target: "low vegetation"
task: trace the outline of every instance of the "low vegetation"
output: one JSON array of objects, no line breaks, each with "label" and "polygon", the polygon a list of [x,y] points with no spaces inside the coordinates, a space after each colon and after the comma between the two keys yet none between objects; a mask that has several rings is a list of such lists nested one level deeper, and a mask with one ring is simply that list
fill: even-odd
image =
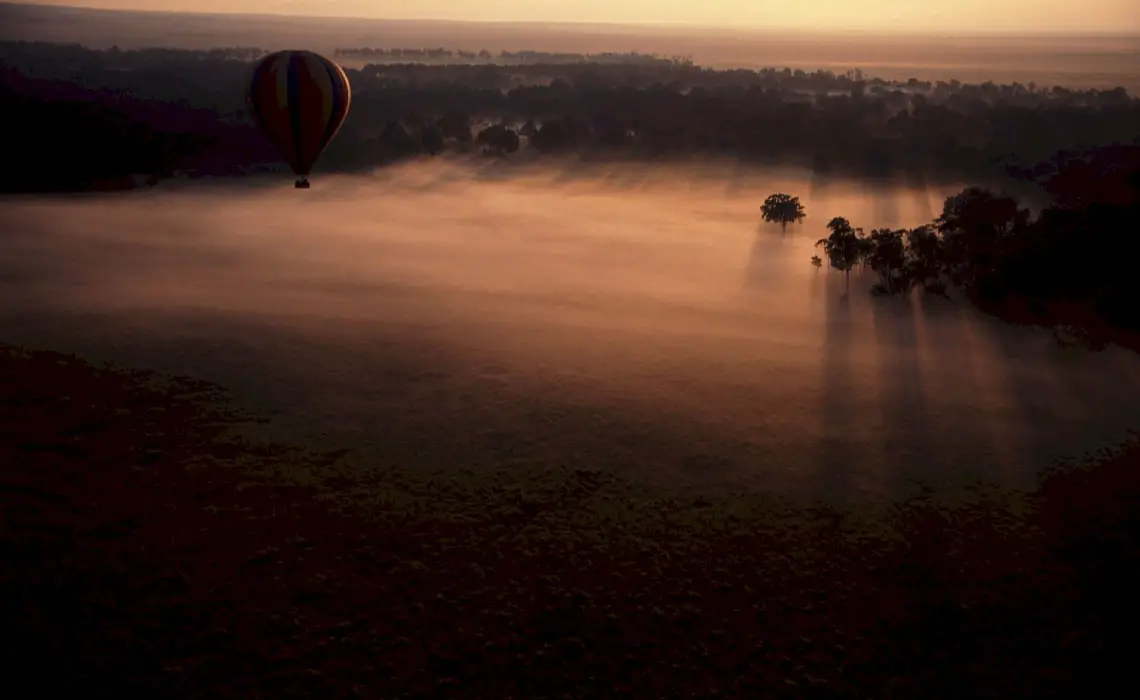
[{"label": "low vegetation", "polygon": [[1126,682],[1140,568],[1140,487],[1136,448],[1048,475],[1034,493],[1007,492],[979,485],[955,494],[926,495],[902,504],[839,509],[742,494],[727,497],[661,492],[599,472],[552,469],[545,473],[420,473],[413,466],[380,472],[337,455],[243,439],[239,416],[221,407],[219,390],[199,383],[87,364],[72,357],[5,347],[0,355],[0,446],[6,515],[0,527],[0,586],[10,683],[32,682],[43,691],[173,698],[236,696],[482,697],[719,696],[853,698],[1090,698]]}]

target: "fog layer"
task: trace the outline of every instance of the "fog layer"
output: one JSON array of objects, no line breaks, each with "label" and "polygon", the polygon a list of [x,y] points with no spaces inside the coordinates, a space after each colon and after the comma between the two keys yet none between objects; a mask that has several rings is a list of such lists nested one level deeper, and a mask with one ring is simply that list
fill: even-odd
[{"label": "fog layer", "polygon": [[[318,177],[311,192],[294,191],[288,179],[178,187],[117,196],[6,200],[0,215],[0,338],[82,352],[224,382],[245,402],[277,416],[272,428],[292,437],[353,446],[371,459],[442,467],[571,466],[614,469],[645,478],[715,485],[744,484],[806,496],[875,497],[899,493],[909,480],[985,478],[1022,484],[1054,458],[1071,457],[1122,440],[1140,415],[1140,362],[1116,350],[1090,356],[1059,350],[1046,333],[1005,328],[951,302],[870,298],[858,276],[845,296],[842,275],[810,266],[814,244],[833,215],[864,227],[917,225],[932,218],[955,187],[922,191],[810,180],[798,174],[622,169],[603,172],[499,170],[436,162],[391,169],[373,177]],[[801,195],[810,216],[787,233],[758,225],[759,202],[775,190]]]}]

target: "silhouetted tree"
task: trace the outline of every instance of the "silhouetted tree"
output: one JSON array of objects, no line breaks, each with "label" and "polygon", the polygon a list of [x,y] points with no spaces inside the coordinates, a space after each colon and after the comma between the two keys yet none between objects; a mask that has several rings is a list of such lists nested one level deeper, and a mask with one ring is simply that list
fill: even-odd
[{"label": "silhouetted tree", "polygon": [[847,218],[837,217],[831,220],[827,226],[830,232],[828,238],[818,240],[815,246],[823,248],[831,266],[845,273],[845,284],[849,289],[850,281],[850,272],[860,261],[860,239],[861,230],[853,228]]},{"label": "silhouetted tree", "polygon": [[1000,196],[982,188],[972,187],[946,199],[942,213],[934,223],[942,238],[945,266],[956,284],[974,288],[991,288],[996,282],[996,267],[1004,242],[1028,222],[1029,214],[1027,210],[1021,209],[1012,197]]},{"label": "silhouetted tree", "polygon": [[532,142],[539,150],[549,152],[562,152],[576,149],[582,146],[588,139],[591,133],[588,125],[582,120],[575,117],[551,119],[543,124],[533,138]]},{"label": "silhouetted tree", "polygon": [[419,152],[420,148],[418,142],[399,121],[389,121],[381,135],[380,140],[388,154],[393,157],[400,158]]},{"label": "silhouetted tree", "polygon": [[873,229],[868,240],[864,260],[880,277],[881,291],[887,294],[892,294],[900,290],[905,283],[906,252],[904,238],[906,231],[893,229]]},{"label": "silhouetted tree", "polygon": [[442,152],[444,148],[444,137],[440,129],[436,125],[425,127],[421,134],[421,141],[424,151],[433,156]]},{"label": "silhouetted tree", "polygon": [[796,223],[805,218],[806,212],[798,197],[782,193],[777,193],[769,196],[762,205],[761,211],[763,220],[770,223],[780,223],[782,231],[786,231],[786,226],[790,223]]},{"label": "silhouetted tree", "polygon": [[477,142],[483,145],[486,153],[493,155],[501,155],[514,153],[518,151],[520,146],[520,139],[518,133],[502,124],[496,124],[482,130],[476,138]]},{"label": "silhouetted tree", "polygon": [[462,111],[452,110],[445,113],[436,125],[445,139],[453,139],[463,144],[470,143],[472,139],[471,125],[469,116]]},{"label": "silhouetted tree", "polygon": [[905,235],[906,241],[906,271],[913,284],[920,285],[929,291],[939,291],[938,285],[942,272],[943,256],[941,240],[934,225],[925,225],[908,230]]}]

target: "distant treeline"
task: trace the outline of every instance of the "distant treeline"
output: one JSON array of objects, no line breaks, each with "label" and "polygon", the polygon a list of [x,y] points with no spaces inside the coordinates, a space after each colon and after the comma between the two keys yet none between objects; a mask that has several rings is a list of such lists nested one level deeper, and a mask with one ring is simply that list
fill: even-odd
[{"label": "distant treeline", "polygon": [[[507,157],[517,151],[601,158],[659,159],[718,156],[750,162],[800,165],[835,174],[982,181],[998,176],[1032,176],[1034,167],[1059,152],[1140,140],[1140,102],[1121,89],[1076,91],[1058,87],[880,80],[853,71],[843,74],[782,69],[719,71],[667,60],[661,63],[566,64],[540,63],[526,65],[378,63],[347,71],[355,93],[349,118],[317,168],[326,171],[366,169],[396,160],[453,150]],[[92,178],[112,180],[133,174],[162,177],[178,170],[217,175],[241,173],[276,162],[276,156],[252,126],[244,100],[252,60],[265,53],[256,47],[195,51],[160,49],[98,51],[71,45],[0,42],[0,109],[15,116],[16,145],[9,153],[1,187],[22,189],[83,187]]]},{"label": "distant treeline", "polygon": [[561,65],[592,64],[640,65],[655,66],[693,66],[693,58],[678,56],[666,57],[655,54],[646,54],[634,52],[570,53],[562,52],[547,52],[527,50],[491,52],[485,49],[477,51],[453,50],[442,48],[339,48],[334,51],[334,57],[395,62],[450,63],[477,63]]}]

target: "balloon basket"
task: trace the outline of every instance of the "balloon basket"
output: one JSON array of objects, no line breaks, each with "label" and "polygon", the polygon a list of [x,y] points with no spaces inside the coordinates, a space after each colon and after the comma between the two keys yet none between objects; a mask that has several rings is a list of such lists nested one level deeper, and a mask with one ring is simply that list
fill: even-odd
[{"label": "balloon basket", "polygon": [[310,183],[306,180],[297,180],[295,183],[295,189],[310,189]]}]

